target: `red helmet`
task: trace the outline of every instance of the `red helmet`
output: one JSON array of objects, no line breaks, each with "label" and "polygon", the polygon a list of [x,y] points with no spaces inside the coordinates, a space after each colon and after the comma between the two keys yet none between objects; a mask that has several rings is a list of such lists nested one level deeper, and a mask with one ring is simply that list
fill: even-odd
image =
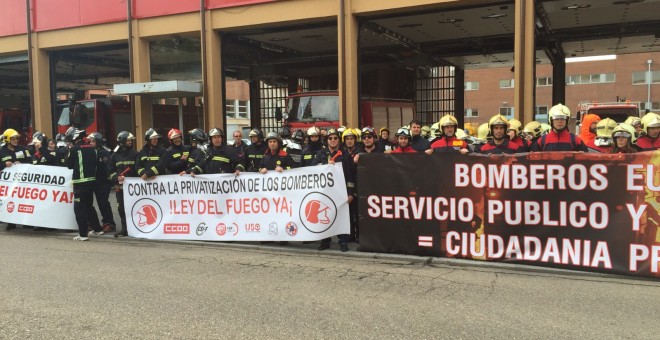
[{"label": "red helmet", "polygon": [[319,223],[326,224],[330,223],[330,220],[327,215],[326,211],[330,208],[318,200],[311,200],[306,204],[305,211],[306,219],[310,222],[315,224]]},{"label": "red helmet", "polygon": [[182,134],[180,130],[178,129],[172,128],[168,133],[168,139],[171,140],[178,137],[182,137]]},{"label": "red helmet", "polygon": [[137,215],[139,215],[138,226],[142,227],[153,224],[158,221],[157,220],[157,213],[155,208],[151,205],[145,205],[138,210]]}]

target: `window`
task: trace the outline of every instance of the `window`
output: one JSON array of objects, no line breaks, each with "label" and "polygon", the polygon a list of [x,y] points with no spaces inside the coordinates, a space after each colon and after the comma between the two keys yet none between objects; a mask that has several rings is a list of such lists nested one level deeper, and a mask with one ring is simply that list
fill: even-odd
[{"label": "window", "polygon": [[539,122],[546,122],[548,119],[548,106],[536,106],[535,111],[534,120],[538,121]]},{"label": "window", "polygon": [[499,114],[504,116],[508,119],[512,119],[514,114],[514,108],[512,107],[500,107],[499,110]]},{"label": "window", "polygon": [[640,109],[641,111],[645,111],[647,109],[651,111],[656,111],[660,110],[660,102],[651,102],[651,106],[647,108],[647,104],[646,102],[642,102],[641,104],[640,102]]},{"label": "window", "polygon": [[464,117],[468,118],[477,117],[479,116],[479,110],[477,109],[473,109],[467,108],[469,109],[465,109]]},{"label": "window", "polygon": [[552,86],[552,78],[550,77],[542,77],[536,79],[536,86]]},{"label": "window", "polygon": [[512,79],[507,79],[505,80],[500,80],[500,88],[513,88],[514,86],[514,80]]},{"label": "window", "polygon": [[615,82],[615,73],[603,73],[601,74],[596,74],[574,75],[570,75],[566,77],[566,85],[589,84],[608,83]]},{"label": "window", "polygon": [[245,119],[249,118],[249,101],[235,100],[226,100],[226,114],[227,118]]},{"label": "window", "polygon": [[[648,80],[647,79],[648,75],[648,71],[641,71],[639,72],[633,72],[632,79],[632,83],[633,85],[637,85],[648,84]],[[652,83],[655,84],[660,83],[660,71],[652,71],[651,74]]]},{"label": "window", "polygon": [[479,90],[479,82],[466,82],[465,85],[465,90]]}]

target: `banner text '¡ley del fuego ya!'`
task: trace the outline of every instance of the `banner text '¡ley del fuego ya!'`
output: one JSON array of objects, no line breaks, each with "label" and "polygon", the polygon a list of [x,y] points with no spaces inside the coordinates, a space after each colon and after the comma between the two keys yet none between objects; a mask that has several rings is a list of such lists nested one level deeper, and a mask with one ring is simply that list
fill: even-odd
[{"label": "banner text '\u00a1ley del fuego ya!'", "polygon": [[72,171],[66,168],[50,166],[22,164],[16,164],[0,171],[0,222],[57,229],[78,230],[73,209],[73,189],[71,181]]},{"label": "banner text '\u00a1ley del fuego ya!'", "polygon": [[358,170],[358,184],[361,237],[361,249],[373,251],[512,262],[579,270],[660,277],[660,151],[633,154],[557,153],[542,152],[516,155],[460,155],[456,154],[412,155],[377,155],[361,158]]},{"label": "banner text '\u00a1ley del fuego ya!'", "polygon": [[123,185],[129,235],[138,238],[219,241],[313,241],[340,234],[348,234],[350,229],[346,186],[341,165],[322,165],[318,166],[287,170],[281,173],[270,171],[266,174],[255,173],[200,175],[195,177],[174,175],[160,176],[153,180],[145,181],[139,178],[127,178]]}]

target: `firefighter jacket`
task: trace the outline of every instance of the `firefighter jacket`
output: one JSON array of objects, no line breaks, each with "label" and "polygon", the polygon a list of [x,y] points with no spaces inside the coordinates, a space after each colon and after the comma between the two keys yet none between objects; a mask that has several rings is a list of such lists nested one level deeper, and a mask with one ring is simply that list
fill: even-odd
[{"label": "firefighter jacket", "polygon": [[340,163],[344,174],[347,190],[347,194],[350,196],[354,196],[356,193],[355,181],[352,175],[349,167],[353,162],[352,157],[338,149],[339,150],[332,151],[328,148],[322,148],[316,155],[311,165],[328,164],[330,160],[334,160],[335,163]]},{"label": "firefighter jacket", "polygon": [[468,149],[468,144],[463,140],[459,139],[455,136],[449,137],[444,136],[437,140],[431,145],[431,149],[435,152],[458,152],[462,149]]},{"label": "firefighter jacket", "polygon": [[576,151],[589,152],[583,141],[577,136],[576,136],[565,129],[559,132],[552,130],[547,134],[540,137],[532,146],[531,151]]},{"label": "firefighter jacket", "polygon": [[378,148],[381,150],[385,151],[390,150],[394,150],[396,147],[396,145],[389,140],[387,139],[383,139],[379,137],[379,138],[376,142]]},{"label": "firefighter jacket", "polygon": [[244,168],[249,172],[258,172],[260,162],[264,155],[268,149],[267,143],[261,142],[258,144],[252,144],[247,147],[245,154]]},{"label": "firefighter jacket", "polygon": [[502,144],[497,145],[493,140],[488,141],[487,143],[483,145],[479,148],[479,152],[483,154],[512,154],[525,152],[524,148],[517,144],[507,139],[505,139]]},{"label": "firefighter jacket", "polygon": [[[126,177],[137,177],[136,166],[135,166],[138,153],[132,148],[127,149],[123,148],[119,148],[116,152],[111,155],[109,162],[109,179],[113,184],[118,185],[118,178],[120,175]],[[122,186],[117,186],[118,190],[122,190]]]},{"label": "firefighter jacket", "polygon": [[147,177],[152,177],[165,174],[165,169],[163,161],[166,153],[167,152],[165,148],[159,146],[153,147],[147,143],[140,151],[136,160],[136,167],[138,176],[147,175]]},{"label": "firefighter jacket", "polygon": [[110,163],[110,159],[112,155],[110,151],[103,147],[97,148],[98,163],[97,165],[96,182],[109,182],[110,168],[109,170]]},{"label": "firefighter jacket", "polygon": [[521,147],[523,151],[519,151],[522,152],[528,152],[530,149],[530,144],[527,140],[522,138],[518,136],[516,136],[512,139],[510,139],[510,142],[514,143]]},{"label": "firefighter jacket", "polygon": [[240,145],[238,145],[234,144],[230,146],[232,149],[238,156],[241,160],[243,160],[247,151],[248,147],[245,143],[241,141]]},{"label": "firefighter jacket", "polygon": [[319,151],[320,151],[324,148],[323,144],[320,140],[315,143],[310,142],[306,148],[302,151],[301,158],[301,167],[311,166],[314,160]]},{"label": "firefighter jacket", "polygon": [[88,144],[75,144],[70,150],[67,162],[67,167],[73,170],[72,177],[72,184],[77,184],[90,182],[94,182],[96,178],[98,161],[98,157],[96,148]]},{"label": "firefighter jacket", "polygon": [[416,149],[415,151],[410,145],[404,148],[398,147],[391,152],[392,153],[417,153]]},{"label": "firefighter jacket", "polygon": [[301,145],[292,141],[283,149],[291,156],[291,157],[294,163],[294,168],[300,167],[302,162],[302,153],[303,151]]},{"label": "firefighter jacket", "polygon": [[172,145],[168,148],[163,161],[165,165],[167,174],[178,174],[186,170],[188,166],[188,159],[182,159],[183,156],[190,157],[190,147],[182,144],[178,146]]},{"label": "firefighter jacket", "polygon": [[283,168],[284,170],[288,170],[295,167],[295,163],[290,155],[285,151],[279,148],[275,153],[270,150],[267,151],[261,161],[259,167],[259,169],[275,170],[278,166]]},{"label": "firefighter jacket", "polygon": [[652,138],[647,135],[643,135],[637,139],[636,144],[637,148],[641,151],[651,151],[655,150],[660,149],[660,137]]},{"label": "firefighter jacket", "polygon": [[47,146],[42,146],[37,150],[33,156],[34,160],[34,164],[39,165],[56,165],[57,157],[57,149],[49,150]]},{"label": "firefighter jacket", "polygon": [[203,170],[200,165],[203,163],[206,157],[206,149],[197,145],[196,147],[192,147],[189,154],[187,167],[185,171],[189,174],[194,172],[195,173],[203,173]]},{"label": "firefighter jacket", "polygon": [[195,174],[203,173],[207,174],[228,173],[232,173],[238,170],[242,171],[243,167],[238,157],[231,148],[225,145],[221,145],[220,147],[209,146],[204,159],[199,166],[204,172],[198,172],[197,169],[192,169]]},{"label": "firefighter jacket", "polygon": [[14,163],[19,162],[25,164],[32,164],[32,158],[30,153],[27,148],[21,145],[17,145],[13,150],[9,149],[9,144],[5,144],[0,150],[0,170],[3,170],[6,166],[7,161]]},{"label": "firefighter jacket", "polygon": [[55,165],[58,166],[66,167],[68,165],[66,164],[69,151],[69,149],[66,145],[62,147],[58,147],[55,152],[56,152],[56,156]]}]

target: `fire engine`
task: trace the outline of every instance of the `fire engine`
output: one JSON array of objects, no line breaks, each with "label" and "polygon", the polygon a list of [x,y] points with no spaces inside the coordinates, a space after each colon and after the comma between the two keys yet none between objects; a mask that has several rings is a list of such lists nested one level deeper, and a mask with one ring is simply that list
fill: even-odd
[{"label": "fire engine", "polygon": [[576,111],[576,117],[575,117],[577,132],[579,134],[582,121],[586,114],[596,114],[602,119],[609,118],[618,123],[624,122],[630,116],[640,117],[640,102],[633,102],[627,101],[625,102],[605,102],[601,103],[595,102],[580,102]]},{"label": "fire engine", "polygon": [[[339,99],[337,91],[311,91],[290,94],[287,98],[287,108],[282,117],[284,121],[284,126],[288,126],[293,131],[299,129],[305,131],[310,127],[315,126],[319,128],[339,127]],[[385,126],[393,131],[407,124],[413,119],[415,111],[414,103],[410,100],[396,99],[362,98],[360,102],[361,112],[360,127],[371,126],[377,130]]]}]

